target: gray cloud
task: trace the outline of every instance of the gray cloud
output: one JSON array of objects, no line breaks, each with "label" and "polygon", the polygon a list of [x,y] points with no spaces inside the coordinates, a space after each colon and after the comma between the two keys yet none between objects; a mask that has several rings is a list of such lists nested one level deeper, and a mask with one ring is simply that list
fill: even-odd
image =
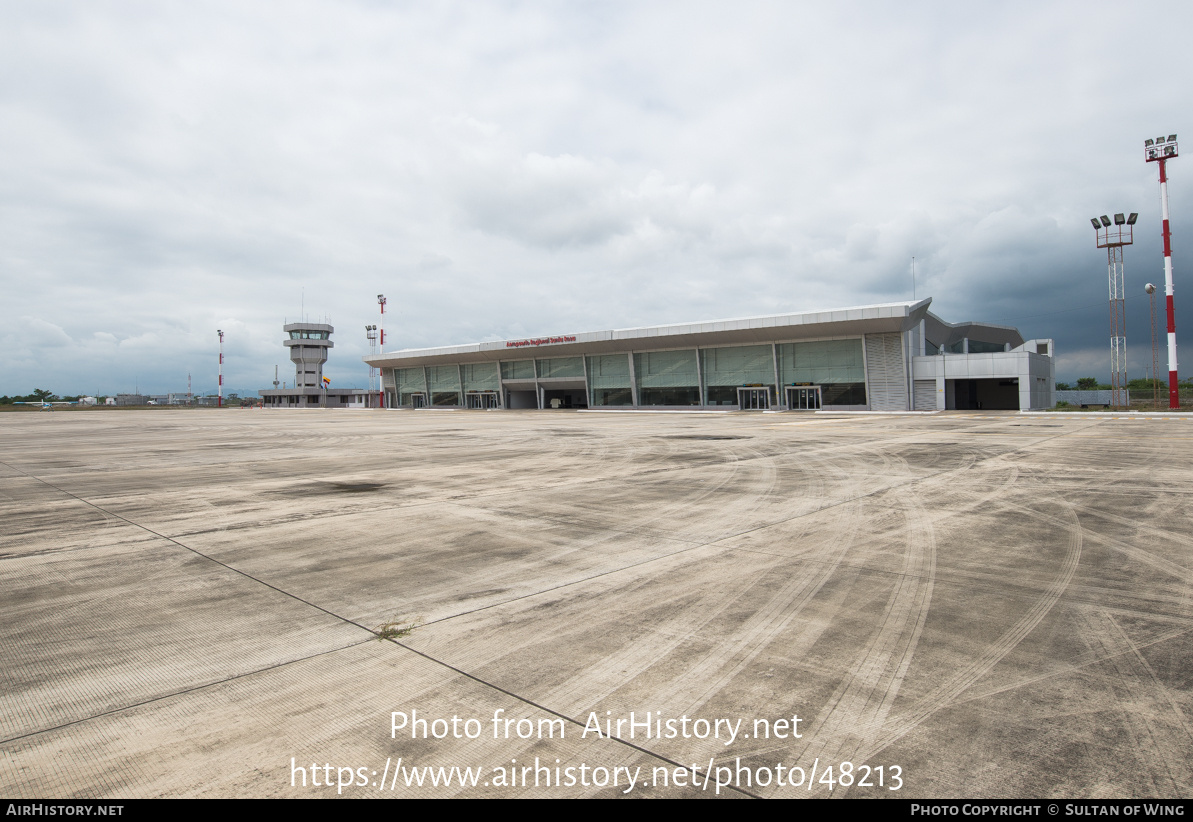
[{"label": "gray cloud", "polygon": [[[387,330],[394,345],[415,346],[910,298],[910,257],[916,256],[917,288],[946,319],[1006,320],[1030,336],[1056,337],[1062,379],[1093,373],[1106,344],[1105,259],[1089,237],[1088,216],[1122,210],[1142,213],[1136,243],[1127,253],[1131,374],[1150,362],[1144,281],[1161,282],[1155,170],[1141,161],[1142,138],[1185,130],[1184,41],[1192,11],[1173,7],[1163,28],[1120,4],[1048,5],[603,3],[597,4],[335,3],[306,0],[285,6],[169,3],[7,4],[0,9],[0,282],[8,315],[0,393],[184,389],[188,370],[198,389],[215,385],[216,327],[228,331],[226,384],[249,389],[269,385],[274,363],[286,364],[279,326],[304,310],[338,327],[328,372],[338,384],[365,384],[363,324],[377,322],[375,293],[390,296]],[[1191,237],[1193,190],[1183,182],[1174,162],[1172,193],[1179,301],[1182,237]]]}]

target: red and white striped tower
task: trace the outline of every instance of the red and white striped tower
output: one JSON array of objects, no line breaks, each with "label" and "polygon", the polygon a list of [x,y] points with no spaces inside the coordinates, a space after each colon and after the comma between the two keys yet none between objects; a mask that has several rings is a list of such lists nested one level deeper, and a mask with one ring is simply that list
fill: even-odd
[{"label": "red and white striped tower", "polygon": [[[380,306],[381,319],[379,333],[379,353],[384,354],[384,344],[385,340],[384,333],[384,320],[385,308],[387,300],[383,294],[378,294],[377,299]],[[379,407],[385,408],[385,403],[384,398],[385,394],[384,389],[383,370],[381,370],[382,375]]]},{"label": "red and white striped tower", "polygon": [[384,353],[384,322],[385,306],[387,301],[384,295],[381,294],[377,295],[377,300],[380,306],[381,317],[379,342],[380,348],[379,353]]},{"label": "red and white striped tower", "polygon": [[1177,135],[1173,134],[1165,138],[1149,139],[1145,141],[1145,152],[1146,162],[1159,162],[1160,190],[1167,318],[1169,381],[1169,409],[1179,409],[1179,392],[1175,324],[1173,272],[1172,266],[1169,216],[1167,192],[1166,161],[1178,156]]},{"label": "red and white striped tower", "polygon": [[222,376],[223,354],[222,348],[223,344],[224,334],[221,329],[216,331],[219,336],[219,368],[218,395],[217,406],[222,408],[222,389],[223,381]]}]

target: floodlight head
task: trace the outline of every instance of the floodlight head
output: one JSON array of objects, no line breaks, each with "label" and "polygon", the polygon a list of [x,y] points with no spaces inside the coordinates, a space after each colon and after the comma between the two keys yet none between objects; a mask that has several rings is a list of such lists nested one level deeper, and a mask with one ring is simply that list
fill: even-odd
[{"label": "floodlight head", "polygon": [[1156,138],[1156,143],[1158,144],[1162,144],[1166,141],[1163,135],[1159,136],[1161,137]]},{"label": "floodlight head", "polygon": [[1102,215],[1100,218],[1101,222],[1104,227],[1108,227],[1112,224],[1110,218],[1106,215]]},{"label": "floodlight head", "polygon": [[1101,229],[1101,224],[1096,216],[1095,218],[1091,218],[1091,222],[1096,231]]},{"label": "floodlight head", "polygon": [[1155,285],[1151,283],[1147,283],[1145,286],[1145,292],[1150,295],[1154,293],[1156,289]]},{"label": "floodlight head", "polygon": [[1126,221],[1126,216],[1122,213],[1116,213],[1114,216],[1114,224],[1119,226],[1124,225]]},{"label": "floodlight head", "polygon": [[1138,217],[1138,213],[1131,213],[1127,218],[1127,225],[1131,226],[1135,225]]},{"label": "floodlight head", "polygon": [[1153,146],[1155,141],[1154,140],[1149,138],[1145,140],[1145,147],[1149,147]]},{"label": "floodlight head", "polygon": [[1167,137],[1168,142],[1176,142],[1177,138],[1177,134],[1172,134]]}]

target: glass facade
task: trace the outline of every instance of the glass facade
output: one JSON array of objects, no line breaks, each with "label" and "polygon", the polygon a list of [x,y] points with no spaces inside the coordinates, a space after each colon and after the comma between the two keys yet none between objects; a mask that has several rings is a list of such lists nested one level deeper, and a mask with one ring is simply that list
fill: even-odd
[{"label": "glass facade", "polygon": [[522,360],[520,361],[501,362],[501,378],[504,380],[519,380],[523,379],[534,380],[536,375],[533,360]]},{"label": "glass facade", "polygon": [[738,387],[768,387],[772,405],[776,404],[774,362],[771,344],[722,348],[701,349],[705,385],[705,401],[707,405],[738,405]]},{"label": "glass facade", "polygon": [[421,366],[415,368],[395,369],[393,372],[399,404],[403,406],[413,406],[413,394],[422,394],[426,392],[425,371]]},{"label": "glass facade", "polygon": [[634,353],[634,368],[639,390],[639,404],[643,406],[688,406],[701,404],[698,369],[695,349]]},{"label": "glass facade", "polygon": [[805,384],[821,386],[822,405],[862,405],[866,404],[865,373],[861,338],[779,344],[777,350],[781,383],[785,386]]},{"label": "glass facade", "polygon": [[503,393],[513,407],[534,407],[548,400],[540,398],[525,406],[520,391],[534,397],[527,383],[538,380],[540,387],[562,401],[564,407],[583,406],[581,395],[563,396],[563,392],[576,390],[578,381],[587,380],[589,407],[659,406],[680,407],[705,406],[739,407],[748,395],[751,407],[786,407],[789,387],[816,390],[816,406],[866,406],[867,400],[863,340],[859,338],[638,352],[445,365],[397,369],[390,372],[399,404],[408,407],[432,406],[485,407],[474,395],[505,390],[519,394],[519,402]]},{"label": "glass facade", "polygon": [[968,340],[968,353],[993,353],[1002,352],[1006,349],[1003,343],[993,343],[970,339]]},{"label": "glass facade", "polygon": [[500,375],[497,363],[479,363],[477,364],[465,364],[460,367],[462,371],[464,384],[462,389],[466,392],[489,391],[500,391]]},{"label": "glass facade", "polygon": [[605,406],[626,406],[633,405],[629,360],[626,354],[588,356],[588,369],[588,380],[590,392],[590,406],[596,407]]},{"label": "glass facade", "polygon": [[543,359],[537,360],[538,378],[571,378],[584,379],[583,359],[579,357],[566,357],[564,358]]},{"label": "glass facade", "polygon": [[442,366],[430,366],[426,368],[431,404],[437,406],[455,406],[462,405],[461,397],[460,370],[459,366],[453,364]]}]

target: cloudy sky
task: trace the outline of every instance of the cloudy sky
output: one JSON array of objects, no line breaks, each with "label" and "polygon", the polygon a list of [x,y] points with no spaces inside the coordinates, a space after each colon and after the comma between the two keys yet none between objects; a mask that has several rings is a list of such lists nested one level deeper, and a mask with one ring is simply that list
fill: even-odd
[{"label": "cloudy sky", "polygon": [[[1139,227],[1126,259],[1130,377],[1151,369],[1147,281],[1163,284],[1157,169],[1143,161],[1144,138],[1190,131],[1188,35],[1193,6],[1169,4],[1160,19],[1129,3],[520,2],[0,2],[0,351],[0,394],[153,391],[215,390],[218,327],[226,331],[226,386],[250,392],[294,375],[280,340],[285,320],[329,318],[337,332],[326,372],[337,386],[367,386],[365,324],[378,322],[376,294],[386,293],[388,349],[899,301],[916,292],[944,319],[1000,322],[1057,342],[1059,380],[1109,376],[1106,262],[1088,220],[1094,214],[1139,211]],[[1193,157],[1170,165],[1179,343],[1193,375],[1193,305],[1186,250],[1193,246]]]}]

